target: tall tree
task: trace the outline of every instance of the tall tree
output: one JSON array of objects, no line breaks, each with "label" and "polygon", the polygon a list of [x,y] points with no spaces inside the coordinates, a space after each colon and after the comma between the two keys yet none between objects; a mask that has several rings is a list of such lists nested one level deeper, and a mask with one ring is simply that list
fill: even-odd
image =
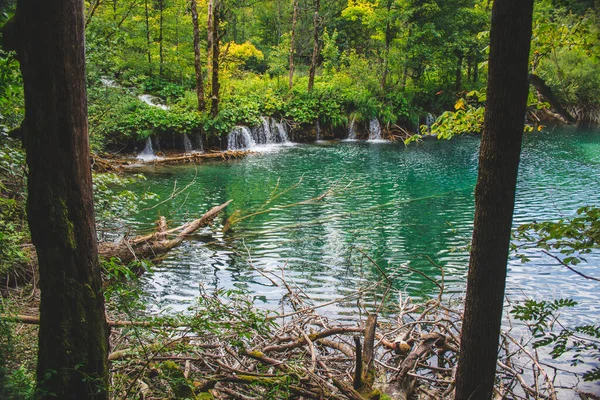
[{"label": "tall tree", "polygon": [[293,0],[293,8],[292,25],[290,46],[289,57],[289,89],[292,90],[293,84],[293,78],[295,65],[294,64],[295,41],[297,21],[298,20],[299,4],[298,5],[299,0]]},{"label": "tall tree", "polygon": [[17,51],[23,76],[25,99],[24,141],[29,169],[27,211],[32,240],[37,250],[41,294],[37,383],[42,398],[74,399],[107,399],[107,365],[108,335],[97,250],[93,203],[88,136],[85,68],[83,2],[79,0],[19,0],[14,20],[4,28],[5,44]]},{"label": "tall tree", "polygon": [[148,63],[150,64],[152,63],[151,54],[151,45],[150,32],[149,17],[148,0],[145,0],[144,7],[145,5],[145,23],[146,35],[147,55]]},{"label": "tall tree", "polygon": [[533,0],[505,0],[493,2],[489,63],[487,98],[484,127],[480,148],[478,181],[475,192],[476,205],[472,246],[468,276],[465,312],[461,336],[461,345],[455,396],[455,400],[478,399],[490,399],[492,395],[502,313],[510,237],[528,88],[528,59],[532,28]]},{"label": "tall tree", "polygon": [[320,20],[319,16],[320,0],[315,0],[315,11],[313,17],[313,52],[309,69],[308,91],[311,92],[314,86],[314,81],[318,56],[319,52],[319,30]]},{"label": "tall tree", "polygon": [[209,59],[209,70],[211,74],[211,114],[214,119],[217,116],[219,111],[219,92],[220,88],[219,77],[219,64],[220,50],[219,43],[220,37],[219,33],[220,15],[220,9],[221,5],[219,0],[209,0],[208,9],[208,37]]},{"label": "tall tree", "polygon": [[202,70],[200,48],[200,38],[197,7],[197,0],[191,0],[191,8],[193,28],[194,44],[194,53],[195,57],[194,60],[196,83],[196,91],[198,103],[198,111],[203,112],[205,109],[205,103],[204,84]]}]

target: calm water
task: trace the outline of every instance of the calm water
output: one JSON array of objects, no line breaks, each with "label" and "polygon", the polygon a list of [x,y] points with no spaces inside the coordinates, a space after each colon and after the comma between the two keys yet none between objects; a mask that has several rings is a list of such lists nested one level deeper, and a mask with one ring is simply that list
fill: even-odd
[{"label": "calm water", "polygon": [[[180,189],[193,182],[190,188],[176,198],[137,216],[134,222],[140,230],[150,227],[158,214],[168,216],[173,226],[202,214],[211,207],[232,199],[225,218],[238,209],[244,215],[267,209],[272,210],[241,221],[226,233],[222,232],[223,218],[174,251],[145,278],[150,307],[156,310],[166,307],[181,310],[192,304],[201,283],[209,288],[245,288],[256,294],[269,307],[275,307],[283,293],[254,269],[285,273],[286,278],[301,288],[317,303],[338,298],[379,277],[379,271],[360,253],[368,254],[386,273],[395,274],[394,286],[414,295],[433,294],[436,286],[417,274],[406,270],[405,265],[439,280],[440,272],[427,258],[444,268],[448,293],[461,293],[464,289],[474,208],[473,191],[477,173],[479,138],[466,137],[451,141],[429,141],[406,149],[402,144],[354,142],[294,146],[249,156],[243,160],[145,170],[148,177],[145,187],[167,199],[175,186]],[[583,204],[599,204],[600,132],[557,130],[546,134],[529,135],[525,140],[518,186],[515,224],[571,216]],[[507,290],[509,295],[520,298],[525,294],[535,298],[572,297],[581,302],[577,316],[580,320],[594,320],[598,313],[597,286],[556,265],[543,255],[531,253],[532,262],[525,264],[511,259]],[[342,317],[355,315],[356,308],[354,303],[328,306],[327,311]],[[588,257],[589,265],[580,267],[585,273],[600,276],[599,254]],[[331,189],[330,193],[320,201],[288,207],[282,207],[317,197]]]}]

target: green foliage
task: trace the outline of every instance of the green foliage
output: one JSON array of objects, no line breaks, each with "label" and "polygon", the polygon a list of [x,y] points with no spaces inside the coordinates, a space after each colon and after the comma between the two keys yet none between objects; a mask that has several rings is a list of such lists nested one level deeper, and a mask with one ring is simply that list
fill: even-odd
[{"label": "green foliage", "polygon": [[93,174],[94,201],[97,227],[97,231],[101,239],[108,232],[117,230],[122,226],[124,219],[133,214],[139,212],[140,208],[146,205],[150,202],[158,199],[158,195],[151,192],[144,191],[142,194],[138,194],[132,190],[123,188],[126,186],[130,187],[134,184],[139,184],[145,180],[145,176],[141,174],[123,177],[113,173]]},{"label": "green foliage", "polygon": [[[516,319],[527,322],[534,339],[534,348],[549,346],[553,347],[550,353],[554,360],[563,355],[570,354],[570,363],[574,366],[584,363],[596,363],[600,361],[600,325],[585,325],[568,328],[561,324],[559,320],[559,310],[575,307],[577,303],[570,299],[560,299],[553,302],[543,301],[526,300],[523,304],[515,306],[511,312]],[[595,381],[600,380],[600,367],[593,366],[583,374],[584,381]]]},{"label": "green foliage", "polygon": [[[514,233],[514,238],[523,243],[519,246],[513,245],[514,250],[525,248],[540,248],[549,251],[558,251],[564,256],[561,262],[574,266],[587,260],[583,256],[600,247],[600,208],[592,206],[585,206],[577,209],[577,217],[566,219],[561,219],[555,222],[551,221],[538,223],[534,222],[519,226]],[[524,261],[528,261],[524,255],[520,254],[520,258]]]},{"label": "green foliage", "polygon": [[3,126],[9,129],[19,126],[24,116],[24,97],[22,79],[18,61],[16,60],[14,52],[6,52],[0,48],[0,131]]}]

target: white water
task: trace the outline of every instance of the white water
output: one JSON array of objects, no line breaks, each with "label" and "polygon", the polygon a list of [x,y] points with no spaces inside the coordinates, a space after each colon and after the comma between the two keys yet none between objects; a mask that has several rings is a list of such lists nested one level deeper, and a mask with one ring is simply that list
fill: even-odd
[{"label": "white water", "polygon": [[430,113],[428,113],[425,119],[425,123],[427,127],[427,133],[430,134],[431,134],[431,127],[435,121],[435,117]]},{"label": "white water", "polygon": [[183,145],[185,153],[190,153],[193,151],[193,147],[189,137],[185,132],[183,135]]},{"label": "white water", "polygon": [[196,134],[195,136],[195,140],[197,144],[197,149],[199,152],[203,152],[204,151],[202,137],[200,134]]},{"label": "white water", "polygon": [[122,87],[113,80],[106,78],[100,78],[101,83],[106,87],[115,88],[120,88]]},{"label": "white water", "polygon": [[144,161],[148,161],[153,160],[157,158],[154,152],[152,144],[152,140],[149,136],[146,140],[145,146],[143,150],[137,155],[137,158],[142,160]]},{"label": "white water", "polygon": [[317,119],[315,123],[316,127],[316,139],[317,141],[321,141],[321,129],[319,120]]},{"label": "white water", "polygon": [[159,108],[164,110],[168,110],[170,108],[169,107],[163,104],[161,104],[161,99],[155,96],[154,96],[147,94],[143,94],[138,96],[138,99],[147,104],[151,106]]},{"label": "white water", "polygon": [[368,140],[371,141],[383,141],[381,129],[379,121],[376,119],[372,119],[369,124],[369,135]]},{"label": "white water", "polygon": [[228,134],[228,150],[245,150],[249,149],[258,150],[270,150],[277,146],[288,144],[290,143],[287,132],[283,123],[275,120],[271,118],[261,117],[261,123],[251,129],[245,126],[237,126]]},{"label": "white water", "polygon": [[355,117],[354,115],[348,127],[348,135],[347,140],[350,141],[355,141],[356,139],[355,121]]},{"label": "white water", "polygon": [[252,133],[248,127],[244,126],[237,126],[228,134],[228,150],[243,150],[251,148],[256,145]]}]

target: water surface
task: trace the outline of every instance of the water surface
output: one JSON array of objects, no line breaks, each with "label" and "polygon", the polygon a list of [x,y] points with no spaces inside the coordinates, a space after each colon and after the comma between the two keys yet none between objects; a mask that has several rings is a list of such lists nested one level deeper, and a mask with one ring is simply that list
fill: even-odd
[{"label": "water surface", "polygon": [[[191,166],[162,167],[145,171],[149,177],[143,186],[167,199],[175,189],[191,184],[184,193],[154,209],[143,212],[132,221],[140,230],[150,227],[158,214],[167,216],[173,226],[196,217],[212,207],[231,199],[232,203],[217,222],[175,250],[144,279],[151,306],[156,310],[166,307],[182,310],[194,302],[200,284],[210,288],[244,288],[255,294],[268,307],[276,307],[283,291],[275,287],[256,270],[285,273],[286,279],[301,288],[317,303],[339,298],[381,277],[379,270],[366,258],[365,253],[388,274],[395,275],[394,286],[412,295],[431,295],[436,293],[436,285],[408,269],[418,270],[437,280],[442,275],[434,263],[443,267],[447,293],[461,293],[464,289],[474,208],[473,192],[476,180],[479,137],[464,137],[449,141],[429,141],[407,148],[400,143],[341,142],[294,146],[252,155],[244,159]],[[600,132],[557,129],[551,132],[526,136],[524,144],[517,193],[515,224],[573,216],[577,208],[585,204],[599,204]],[[510,261],[507,291],[511,297],[557,298],[570,296],[581,302],[576,318],[592,322],[598,314],[598,294],[594,283],[583,280],[538,252],[530,252],[531,263],[523,264],[514,258]],[[330,305],[326,312],[350,319],[357,313],[356,303]],[[242,220],[226,233],[222,232],[222,221],[237,210],[243,215],[270,210]],[[586,274],[599,276],[598,253],[588,256],[589,264],[580,267]],[[326,194],[320,201],[308,201]]]}]

